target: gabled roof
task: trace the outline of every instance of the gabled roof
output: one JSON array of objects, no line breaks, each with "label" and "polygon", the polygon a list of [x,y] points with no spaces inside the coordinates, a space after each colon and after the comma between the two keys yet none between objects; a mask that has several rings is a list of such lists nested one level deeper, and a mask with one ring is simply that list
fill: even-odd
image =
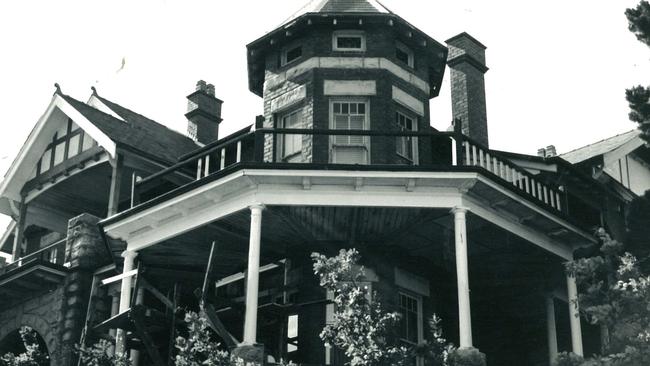
[{"label": "gabled roof", "polygon": [[94,124],[114,141],[146,155],[163,161],[167,163],[176,163],[180,157],[200,147],[194,140],[157,122],[97,95],[92,95],[125,121],[123,122],[110,115],[68,96],[63,96]]},{"label": "gabled roof", "polygon": [[301,16],[308,13],[375,13],[394,14],[377,0],[312,0],[295,13],[285,20],[281,25],[284,25]]},{"label": "gabled roof", "polygon": [[[29,179],[33,170],[60,124],[70,118],[103,148],[110,157],[115,157],[117,147],[119,146],[162,163],[171,165],[177,162],[179,157],[200,147],[193,140],[158,123],[98,96],[94,94],[92,98],[96,98],[114,113],[109,114],[62,93],[57,85],[57,91],[43,116],[38,121],[6,173],[4,179],[0,184],[0,212],[7,214],[16,213],[15,202],[20,202],[20,190]],[[119,115],[123,119],[119,119],[110,114]]]},{"label": "gabled roof", "polygon": [[565,153],[559,156],[573,164],[576,164],[607,153],[611,152],[628,143],[637,140],[640,147],[643,143],[640,137],[641,132],[637,130],[632,130],[625,133],[614,136]]}]

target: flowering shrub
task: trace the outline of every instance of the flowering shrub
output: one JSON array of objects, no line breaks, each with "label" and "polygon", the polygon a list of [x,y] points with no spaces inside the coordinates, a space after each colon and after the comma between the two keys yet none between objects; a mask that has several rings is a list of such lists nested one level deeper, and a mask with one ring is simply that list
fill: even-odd
[{"label": "flowering shrub", "polygon": [[130,366],[131,364],[130,360],[127,354],[114,354],[113,352],[114,346],[112,342],[102,339],[98,342],[90,347],[82,346],[78,346],[77,350],[83,366]]},{"label": "flowering shrub", "polygon": [[16,355],[12,353],[8,353],[0,357],[0,366],[45,366],[50,364],[49,357],[48,355],[40,350],[37,338],[37,333],[32,328],[25,326],[20,328],[19,333],[26,351],[23,353]]},{"label": "flowering shrub", "polygon": [[443,338],[439,318],[434,315],[429,323],[433,340],[411,347],[405,347],[393,335],[401,314],[385,312],[375,293],[371,301],[368,287],[359,285],[359,280],[365,272],[357,266],[360,254],[354,249],[340,251],[338,255],[330,258],[318,253],[312,254],[314,272],[319,278],[321,287],[333,293],[335,309],[333,322],[325,326],[320,336],[323,341],[342,350],[349,359],[348,366],[411,365],[415,356],[423,357],[428,366],[446,366],[449,353],[455,348]]},{"label": "flowering shrub", "polygon": [[460,348],[452,351],[449,355],[449,360],[448,362],[449,366],[485,366],[486,362],[485,355],[479,352],[479,350],[475,348]]}]

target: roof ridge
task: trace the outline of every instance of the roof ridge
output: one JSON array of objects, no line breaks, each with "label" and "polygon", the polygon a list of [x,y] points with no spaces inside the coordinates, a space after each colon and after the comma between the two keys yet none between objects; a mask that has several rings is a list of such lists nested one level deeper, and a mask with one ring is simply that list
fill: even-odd
[{"label": "roof ridge", "polygon": [[[587,148],[594,145],[625,135],[634,132],[638,132],[638,130],[637,129],[633,129],[628,131],[611,136],[591,143],[571,150],[558,155],[560,155],[560,156],[564,155],[569,154],[576,151]],[[630,138],[630,139],[634,137],[634,136]]]}]

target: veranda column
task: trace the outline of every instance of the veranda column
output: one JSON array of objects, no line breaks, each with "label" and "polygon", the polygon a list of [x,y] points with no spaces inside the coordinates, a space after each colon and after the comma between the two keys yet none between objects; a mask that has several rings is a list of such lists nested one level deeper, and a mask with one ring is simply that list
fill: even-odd
[{"label": "veranda column", "polygon": [[547,329],[548,350],[549,354],[549,365],[552,365],[558,354],[557,335],[556,326],[555,311],[555,307],[553,295],[548,294],[545,299],[546,305]]},{"label": "veranda column", "polygon": [[467,209],[462,207],[454,207],[451,211],[454,215],[455,247],[458,295],[459,317],[459,325],[460,347],[463,348],[473,347],[472,336],[469,286],[468,263],[468,256],[466,226],[466,217]]},{"label": "veranda column", "polygon": [[[126,311],[130,308],[130,303],[132,291],[132,286],[133,276],[127,276],[122,279],[121,288],[119,310],[120,314]],[[126,251],[121,254],[124,259],[123,270],[123,274],[126,274],[134,269],[134,262],[138,252],[130,251]],[[126,332],[122,329],[117,329],[116,340],[116,354],[124,354],[126,343]]]},{"label": "veranda column", "polygon": [[251,213],[251,221],[249,243],[249,248],[246,290],[246,305],[243,344],[254,345],[256,340],[258,301],[259,277],[260,249],[261,236],[262,210],[265,208],[261,205],[255,205],[250,207]]},{"label": "veranda column", "polygon": [[576,280],[574,276],[567,275],[567,286],[568,302],[570,319],[570,323],[572,346],[572,352],[581,356],[583,355],[583,348],[581,326],[581,321],[579,315],[579,309]]}]

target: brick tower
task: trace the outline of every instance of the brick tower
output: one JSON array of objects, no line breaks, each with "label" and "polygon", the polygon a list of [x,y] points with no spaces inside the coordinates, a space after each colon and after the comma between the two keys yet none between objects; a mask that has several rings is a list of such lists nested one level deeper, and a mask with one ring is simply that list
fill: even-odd
[{"label": "brick tower", "polygon": [[[447,57],[447,48],[387,9],[377,1],[363,0],[319,0],[310,3],[272,31],[248,45],[249,90],[264,98],[264,127],[318,129],[344,129],[386,131],[425,131],[430,129],[429,100],[438,95]],[[291,162],[359,164],[419,164],[417,140],[358,136],[286,135],[273,142],[267,134],[264,160]]]}]

